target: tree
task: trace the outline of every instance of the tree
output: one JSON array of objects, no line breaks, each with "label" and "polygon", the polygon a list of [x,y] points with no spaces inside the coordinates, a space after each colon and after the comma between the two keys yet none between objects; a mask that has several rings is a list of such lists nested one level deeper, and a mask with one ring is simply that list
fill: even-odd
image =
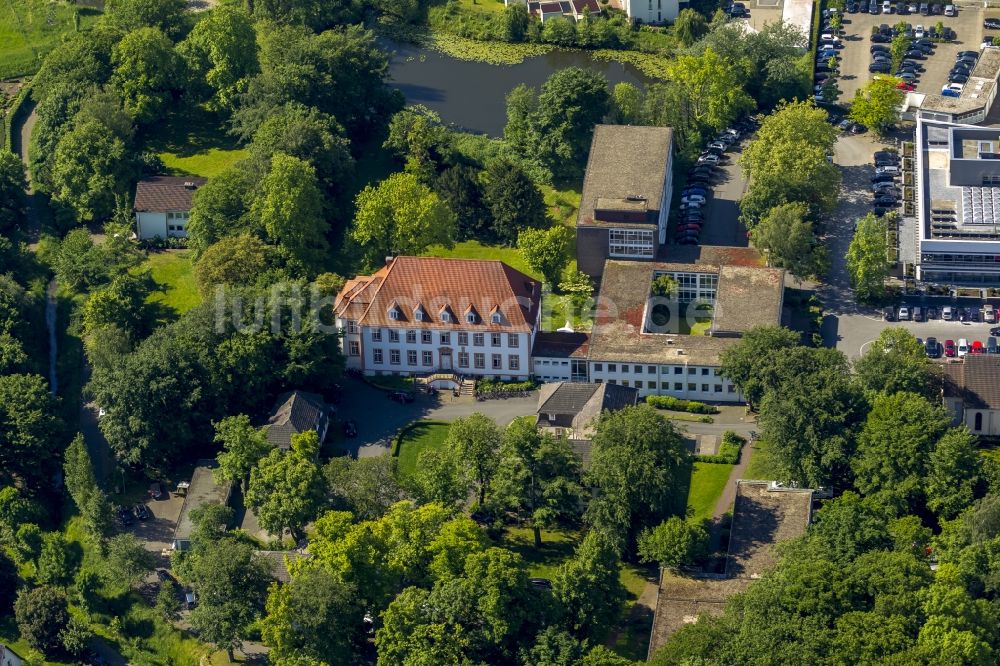
[{"label": "tree", "polygon": [[976,484],[980,475],[981,459],[976,450],[975,438],[964,428],[950,428],[938,441],[929,456],[924,488],[927,498],[928,508],[935,512],[940,518],[949,520],[954,518],[973,503]]},{"label": "tree", "polygon": [[25,194],[27,186],[24,165],[21,158],[8,150],[0,149],[0,234],[7,235],[24,219],[26,212]]},{"label": "tree", "polygon": [[0,477],[21,479],[28,488],[41,488],[49,479],[48,475],[58,463],[62,423],[57,416],[57,400],[49,393],[46,381],[40,375],[11,374],[0,376]]},{"label": "tree", "polygon": [[102,22],[122,33],[126,33],[147,27],[153,27],[172,35],[181,30],[185,24],[185,17],[186,6],[183,0],[114,0],[106,5]]},{"label": "tree", "polygon": [[550,225],[541,193],[526,172],[515,164],[502,160],[496,160],[489,163],[484,172],[483,198],[492,216],[491,238],[498,242],[512,246],[516,241],[520,231],[533,228],[544,228]]},{"label": "tree", "polygon": [[557,285],[563,270],[569,262],[569,255],[574,236],[573,232],[569,228],[559,224],[555,224],[547,230],[537,229],[526,229],[519,232],[517,242],[518,248],[528,265],[534,270],[542,274],[546,282],[552,285]]},{"label": "tree", "polygon": [[644,530],[638,540],[638,553],[642,562],[657,562],[660,567],[676,570],[682,566],[690,565],[706,554],[708,543],[708,533],[702,525],[690,522],[676,516],[672,516],[655,527]]},{"label": "tree", "polygon": [[855,232],[846,255],[848,272],[858,300],[864,302],[871,302],[885,295],[885,281],[889,274],[887,223],[885,217],[876,217],[872,212],[858,221]]},{"label": "tree", "polygon": [[669,79],[687,90],[692,103],[690,110],[696,123],[705,125],[717,131],[722,130],[738,116],[753,108],[753,101],[744,91],[740,83],[740,74],[732,62],[728,62],[711,48],[707,48],[700,56],[682,55],[668,64],[666,73]]},{"label": "tree", "polygon": [[64,456],[63,472],[66,488],[79,510],[86,505],[90,495],[98,488],[90,456],[82,434],[78,433],[67,447]]},{"label": "tree", "polygon": [[703,15],[694,9],[685,9],[680,11],[673,25],[673,32],[676,37],[682,46],[689,47],[697,41],[708,32],[708,26]]},{"label": "tree", "polygon": [[279,263],[277,248],[266,244],[260,237],[244,234],[226,237],[207,247],[199,257],[194,269],[195,277],[202,295],[208,297],[216,287],[221,285],[238,286],[254,286],[262,276],[266,276]]},{"label": "tree", "polygon": [[541,529],[568,522],[579,515],[580,501],[583,491],[580,481],[580,462],[565,439],[553,437],[550,433],[540,433],[531,419],[516,419],[504,430],[499,462],[494,480],[494,493],[505,507],[516,512],[531,523],[536,548],[541,547]]},{"label": "tree", "polygon": [[104,562],[105,566],[104,576],[108,582],[122,583],[130,588],[140,582],[154,568],[155,562],[153,554],[146,550],[145,546],[134,534],[126,533],[114,536],[109,541]]},{"label": "tree", "polygon": [[672,424],[647,405],[642,404],[612,413],[606,412],[599,419],[593,439],[592,459],[586,474],[586,483],[599,492],[587,509],[587,521],[598,531],[605,531],[625,546],[646,525],[658,522],[670,512],[670,492],[677,472],[688,456],[680,436]]},{"label": "tree", "polygon": [[69,615],[66,597],[63,593],[49,587],[42,586],[20,591],[14,604],[15,618],[20,635],[29,646],[49,656],[55,653],[63,646],[59,635],[69,622]]},{"label": "tree", "polygon": [[261,176],[253,161],[241,161],[212,178],[203,186],[196,190],[188,227],[189,243],[199,254],[224,237],[244,233],[261,236],[263,231],[248,213],[257,195]]},{"label": "tree", "polygon": [[217,474],[222,479],[239,484],[242,491],[246,493],[246,482],[255,466],[271,451],[272,445],[267,441],[265,431],[252,425],[248,416],[242,415],[227,417],[213,424],[215,431],[215,442],[222,445],[224,451],[218,455],[219,468]]},{"label": "tree", "polygon": [[450,137],[438,114],[423,105],[407,106],[395,114],[390,121],[388,135],[383,147],[391,150],[404,161],[406,172],[415,175],[422,183],[430,185],[434,179],[439,166],[451,159]]},{"label": "tree", "polygon": [[202,640],[213,644],[226,651],[232,662],[234,650],[241,646],[251,624],[264,607],[266,591],[270,574],[267,564],[254,553],[252,546],[229,539],[222,539],[212,548],[202,553],[194,560],[191,571],[191,581],[198,598],[198,604],[190,615],[191,624]]},{"label": "tree", "polygon": [[251,19],[241,7],[225,6],[209,13],[195,24],[187,38],[178,46],[178,50],[184,58],[193,81],[204,81],[212,91],[210,106],[216,110],[231,110],[235,108],[238,96],[247,89],[249,78],[259,72],[256,39]]},{"label": "tree", "polygon": [[775,374],[783,351],[800,345],[800,336],[793,331],[779,326],[758,326],[745,333],[738,343],[727,349],[721,355],[721,374],[735,384],[740,390],[751,409],[758,405],[766,391],[774,387],[776,381]]},{"label": "tree", "polygon": [[153,282],[149,273],[135,274],[125,272],[115,276],[107,286],[92,292],[83,307],[83,319],[85,330],[92,331],[112,326],[134,339],[145,337],[148,331],[152,317],[151,308],[146,301],[153,290]]},{"label": "tree", "polygon": [[751,236],[754,246],[765,251],[770,265],[786,269],[793,275],[801,279],[812,277],[821,273],[825,262],[825,255],[814,234],[812,223],[806,219],[808,214],[808,206],[803,203],[787,203],[771,209],[751,231]]},{"label": "tree", "polygon": [[80,561],[79,547],[71,543],[59,532],[48,532],[43,534],[41,550],[36,565],[36,578],[41,584],[56,587],[65,587],[73,580]]},{"label": "tree", "polygon": [[263,0],[253,4],[254,17],[268,19],[279,23],[298,24],[307,26],[318,32],[336,25],[356,23],[361,21],[366,4],[357,0],[336,0],[332,2],[322,2],[318,0]]},{"label": "tree", "polygon": [[626,82],[617,83],[612,89],[611,98],[611,120],[618,124],[638,124],[642,117],[643,92],[633,84]]},{"label": "tree", "polygon": [[[893,38],[889,49],[892,62],[892,68],[894,71],[898,69],[904,58],[907,51],[910,50],[912,40],[905,35],[905,21],[904,24],[897,35]],[[880,79],[872,79],[874,81]]]},{"label": "tree", "polygon": [[619,577],[620,563],[618,553],[610,539],[593,529],[583,539],[572,559],[560,566],[552,582],[554,595],[562,609],[564,628],[579,639],[585,638],[600,642],[617,620],[625,599],[625,591]]},{"label": "tree", "polygon": [[69,207],[79,220],[89,221],[108,217],[113,210],[115,193],[123,191],[128,170],[125,144],[104,125],[93,118],[74,123],[58,141],[52,168],[52,195],[55,202]]},{"label": "tree", "polygon": [[354,226],[351,232],[353,238],[363,249],[371,265],[380,264],[386,256],[421,254],[430,245],[438,243],[450,246],[454,237],[457,222],[454,215],[437,195],[410,173],[396,173],[383,180],[376,187],[366,186],[357,196]]},{"label": "tree", "polygon": [[651,289],[651,293],[656,296],[663,298],[673,298],[676,294],[678,283],[670,274],[663,274],[656,277],[652,282]]},{"label": "tree", "polygon": [[104,491],[98,488],[88,495],[84,506],[80,510],[85,528],[102,553],[108,536],[115,531],[114,518],[114,510],[110,501]]},{"label": "tree", "polygon": [[[849,116],[851,120],[872,128],[881,134],[894,125],[899,121],[899,110],[902,104],[905,92],[895,86],[899,80],[893,77],[877,77],[858,90],[852,103]],[[892,48],[896,48],[895,39]],[[897,55],[893,50],[893,59]],[[908,48],[904,43],[903,48]]]},{"label": "tree", "polygon": [[485,501],[487,490],[497,469],[497,458],[502,438],[502,433],[495,421],[481,413],[477,412],[468,417],[457,419],[450,426],[445,444],[461,460],[469,475],[474,481],[477,487],[479,503],[482,505]]},{"label": "tree", "polygon": [[157,28],[147,27],[128,32],[114,48],[112,58],[115,68],[111,81],[121,93],[125,110],[141,123],[149,124],[163,117],[170,98],[182,76],[183,62],[177,54],[170,39]]},{"label": "tree", "polygon": [[432,184],[433,189],[447,206],[455,214],[457,221],[456,240],[490,239],[492,234],[491,225],[491,213],[484,200],[483,186],[479,182],[479,169],[466,165],[457,165],[448,168],[437,175]]},{"label": "tree", "polygon": [[300,270],[310,273],[317,272],[329,246],[325,237],[329,226],[324,218],[322,199],[316,180],[315,169],[300,159],[279,153],[271,157],[270,170],[260,186],[260,195],[253,204],[253,214],[259,218],[267,236],[283,250],[288,260]]},{"label": "tree", "polygon": [[345,505],[343,508],[349,510],[361,520],[375,520],[387,513],[390,507],[403,498],[403,493],[396,479],[396,458],[389,456],[382,456],[354,459],[348,456],[332,458],[323,470],[329,492],[335,500]]},{"label": "tree", "polygon": [[82,291],[102,283],[108,279],[106,257],[99,246],[94,243],[89,230],[82,228],[70,230],[45,259],[51,265],[60,283],[75,291]]},{"label": "tree", "polygon": [[285,452],[279,449],[274,449],[257,463],[251,472],[249,485],[246,494],[247,505],[253,508],[261,526],[270,533],[281,536],[286,529],[290,531],[294,539],[298,540],[302,535],[302,528],[316,516],[324,498],[324,491],[322,473],[314,461],[292,452]]},{"label": "tree", "polygon": [[929,399],[937,393],[931,380],[930,367],[924,348],[905,328],[891,327],[883,330],[860,359],[855,360],[853,368],[855,379],[862,388],[868,392],[890,394],[906,391],[923,395]]},{"label": "tree", "polygon": [[160,584],[160,587],[157,593],[155,606],[156,610],[166,622],[174,622],[179,618],[181,609],[180,601],[178,598],[179,591],[176,585],[173,581],[167,580]]},{"label": "tree", "polygon": [[438,503],[447,507],[452,507],[466,501],[472,485],[460,456],[450,449],[428,449],[418,453],[416,469],[411,480],[415,496],[423,503]]},{"label": "tree", "polygon": [[852,462],[856,486],[862,494],[872,494],[882,491],[884,495],[892,498],[891,503],[900,508],[906,508],[905,502],[919,494],[930,455],[936,443],[948,427],[950,418],[943,408],[916,394],[901,392],[876,397],[858,439],[858,451]]},{"label": "tree", "polygon": [[326,570],[308,565],[296,573],[288,584],[272,587],[266,603],[266,615],[261,622],[261,632],[264,642],[272,648],[270,659],[310,658],[331,663],[349,663],[356,657],[361,619],[365,612],[352,585],[343,582]]},{"label": "tree", "polygon": [[609,109],[609,97],[606,79],[602,74],[574,67],[557,70],[541,87],[535,117],[540,142],[530,152],[522,153],[522,157],[536,159],[557,178],[573,178],[582,174],[590,147],[594,126],[603,120]]}]

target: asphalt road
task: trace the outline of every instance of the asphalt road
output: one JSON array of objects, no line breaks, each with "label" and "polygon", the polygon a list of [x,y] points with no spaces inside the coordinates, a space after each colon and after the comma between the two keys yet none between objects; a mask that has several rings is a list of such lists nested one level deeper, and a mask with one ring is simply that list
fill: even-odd
[{"label": "asphalt road", "polygon": [[739,202],[746,190],[747,184],[738,163],[741,153],[737,145],[726,154],[726,160],[718,171],[714,182],[712,195],[707,204],[707,222],[702,231],[700,238],[701,244],[716,246],[735,246],[746,247],[748,243],[745,227],[739,221]]}]

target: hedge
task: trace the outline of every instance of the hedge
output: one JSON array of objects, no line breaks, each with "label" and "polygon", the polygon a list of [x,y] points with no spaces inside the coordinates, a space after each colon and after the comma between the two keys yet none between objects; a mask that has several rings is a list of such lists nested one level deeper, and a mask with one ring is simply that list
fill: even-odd
[{"label": "hedge", "polygon": [[532,380],[520,381],[503,381],[488,379],[489,378],[476,381],[476,393],[507,392],[530,391],[537,388],[537,382]]},{"label": "hedge", "polygon": [[720,411],[718,407],[700,402],[681,399],[670,396],[661,396],[650,395],[646,397],[646,403],[658,409],[678,411],[699,414],[716,414]]},{"label": "hedge", "polygon": [[732,431],[725,431],[722,437],[719,453],[715,455],[700,455],[696,457],[699,462],[715,463],[720,464],[737,464],[740,459],[742,447],[747,443],[745,438]]},{"label": "hedge", "polygon": [[3,119],[3,133],[1,139],[0,148],[5,148],[9,151],[13,152],[13,135],[16,115],[17,117],[21,111],[23,105],[31,95],[32,82],[28,81],[21,89],[8,110]]}]

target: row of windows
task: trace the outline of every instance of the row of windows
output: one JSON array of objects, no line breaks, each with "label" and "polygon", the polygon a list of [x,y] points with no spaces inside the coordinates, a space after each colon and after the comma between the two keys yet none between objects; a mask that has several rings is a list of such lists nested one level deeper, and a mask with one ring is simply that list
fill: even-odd
[{"label": "row of windows", "polygon": [[168,212],[166,216],[168,220],[188,220],[191,215],[187,212]]},{"label": "row of windows", "polygon": [[654,248],[653,231],[626,229],[609,229],[609,253],[613,256],[648,257],[654,257]]},{"label": "row of windows", "polygon": [[[504,334],[498,333],[490,333],[490,347],[501,347],[504,340]],[[506,336],[507,347],[514,348],[519,347],[519,334],[509,332]],[[438,332],[438,343],[442,345],[452,345],[452,332]],[[485,347],[485,333],[472,333],[472,346]],[[433,344],[433,331],[425,330],[420,332],[420,344]],[[469,346],[469,334],[465,332],[457,332],[457,346]],[[388,329],[387,336],[390,343],[401,341],[401,332],[396,329]],[[371,333],[371,341],[376,342],[383,342],[382,328],[372,328]],[[417,344],[417,331],[407,330],[405,334],[406,342],[410,344]],[[349,322],[348,327],[348,333],[352,333],[353,323]]]},{"label": "row of windows", "polygon": [[[621,364],[619,369],[619,365],[615,363],[607,363],[607,373],[617,373],[615,372],[638,374],[644,374],[644,368],[646,374],[651,374],[655,375],[657,372],[657,366],[653,365],[637,365]],[[705,368],[687,367],[687,374],[694,375],[699,373],[703,376],[719,376],[720,372],[718,368],[711,369]],[[676,375],[684,374],[684,366],[661,366],[661,374],[669,374],[672,367],[672,373]],[[593,368],[594,372],[604,372],[604,363],[594,363]]]},{"label": "row of windows", "polygon": [[[625,380],[621,381],[610,379],[606,382],[613,385],[619,384],[626,387],[630,386],[639,389],[657,390],[657,382],[637,380],[633,381]],[[700,392],[706,392],[723,393],[726,388],[728,389],[728,393],[736,393],[736,388],[731,385],[725,387],[720,384],[711,385],[707,384],[701,384]],[[684,382],[674,382],[671,389],[671,382],[659,382],[660,390],[668,391],[672,390],[677,392],[684,391]],[[694,383],[687,383],[687,391],[699,391],[698,384]],[[595,379],[595,383],[601,383],[601,379]]]},{"label": "row of windows", "polygon": [[[471,362],[474,369],[486,369],[486,353],[478,353],[458,352],[457,357],[458,368],[469,368]],[[490,354],[490,369],[497,370],[504,370],[504,354]],[[420,364],[425,367],[434,367],[434,353],[428,350],[420,351]],[[373,365],[385,365],[385,350],[375,347],[372,351]],[[401,365],[402,355],[401,350],[395,349],[388,349],[389,365]],[[514,371],[520,370],[520,357],[516,355],[508,355],[506,369]],[[408,366],[416,366],[418,359],[418,350],[406,350],[406,360]],[[356,356],[356,341],[351,347],[351,354]]]},{"label": "row of windows", "polygon": [[[388,314],[389,318],[394,321],[402,320],[404,318],[402,312],[398,306],[394,306],[389,309]],[[430,321],[430,317],[422,307],[423,306],[419,306],[414,312],[414,319],[417,321]],[[465,316],[465,321],[470,324],[475,324],[480,322],[478,315],[473,311],[468,311]],[[440,318],[443,323],[453,323],[453,317],[451,312],[445,310],[440,313]],[[492,324],[503,324],[503,317],[501,313],[496,312],[491,315]]]},{"label": "row of windows", "polygon": [[991,264],[1000,263],[1000,256],[993,255],[973,254],[932,253],[924,253],[921,257],[921,261],[927,263],[958,263],[981,264]]}]

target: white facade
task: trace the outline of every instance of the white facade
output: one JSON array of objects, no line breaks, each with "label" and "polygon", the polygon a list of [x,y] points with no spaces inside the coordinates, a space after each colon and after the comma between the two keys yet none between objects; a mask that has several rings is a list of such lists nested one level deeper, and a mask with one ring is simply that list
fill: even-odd
[{"label": "white facade", "polygon": [[679,398],[701,401],[743,403],[743,396],[729,380],[721,376],[718,366],[684,365],[655,365],[644,363],[603,362],[591,360],[589,364],[591,381],[613,383],[638,389],[641,397],[648,395],[667,395]]},{"label": "white facade", "polygon": [[588,371],[588,364],[586,360],[581,358],[547,357],[536,356],[532,360],[532,374],[536,380],[544,382],[589,382]]},{"label": "white facade", "polygon": [[0,666],[22,666],[22,659],[10,649],[3,645],[0,645]]},{"label": "white facade", "polygon": [[646,23],[655,23],[675,21],[679,12],[679,5],[678,0],[624,0],[624,7],[629,17]]},{"label": "white facade", "polygon": [[139,240],[146,240],[156,238],[187,237],[187,227],[191,213],[184,211],[154,212],[145,211],[136,212],[137,234]]},{"label": "white facade", "polygon": [[342,347],[347,367],[360,369],[369,374],[417,375],[444,372],[453,372],[464,375],[523,380],[531,374],[530,352],[535,332],[500,332],[455,328],[446,330],[378,327],[360,327],[348,320],[337,320],[342,330]]}]

